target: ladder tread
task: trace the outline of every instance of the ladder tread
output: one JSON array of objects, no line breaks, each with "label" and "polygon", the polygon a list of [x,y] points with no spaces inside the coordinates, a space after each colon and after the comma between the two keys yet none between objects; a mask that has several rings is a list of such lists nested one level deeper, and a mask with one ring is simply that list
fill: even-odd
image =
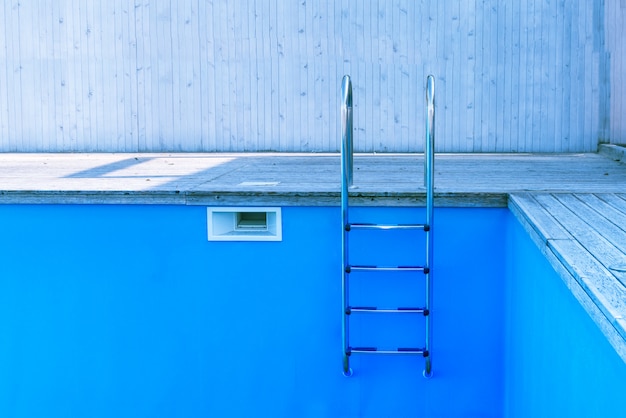
[{"label": "ladder tread", "polygon": [[425,224],[388,224],[366,223],[352,223],[347,225],[348,230],[357,229],[378,229],[382,230],[403,229],[415,229],[420,230],[427,229],[428,231],[428,226]]},{"label": "ladder tread", "polygon": [[425,349],[421,348],[413,347],[403,347],[392,349],[381,348],[375,347],[348,347],[347,354],[349,355],[353,353],[364,354],[410,354],[426,356],[429,354]]},{"label": "ladder tread", "polygon": [[356,265],[352,265],[348,267],[350,271],[424,271],[425,267],[423,266],[376,266]]},{"label": "ladder tread", "polygon": [[349,314],[353,312],[362,312],[385,313],[418,313],[425,314],[429,311],[425,308],[413,307],[408,307],[386,308],[377,307],[355,306],[348,306],[346,310],[346,314]]}]

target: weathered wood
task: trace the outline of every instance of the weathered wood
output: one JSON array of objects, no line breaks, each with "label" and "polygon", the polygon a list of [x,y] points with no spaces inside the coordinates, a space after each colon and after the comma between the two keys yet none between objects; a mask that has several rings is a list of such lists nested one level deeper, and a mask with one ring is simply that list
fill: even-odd
[{"label": "weathered wood", "polygon": [[[551,213],[561,224],[565,226],[575,239],[592,255],[602,262],[605,268],[610,269],[616,266],[623,266],[626,270],[626,237],[624,231],[612,223],[598,212],[594,210],[573,195],[557,195],[556,199],[563,205],[563,210],[557,210],[553,204],[548,207]],[[615,271],[614,275],[626,286],[626,274]]]},{"label": "weathered wood", "polygon": [[[139,195],[153,190],[194,194],[194,202],[201,195],[231,195],[243,192],[253,205],[254,197],[265,200],[270,193],[276,201],[286,204],[293,200],[294,204],[338,204],[339,200],[316,202],[325,193],[339,197],[340,183],[339,156],[327,154],[0,154],[0,190],[11,191],[126,191]],[[597,192],[614,193],[623,191],[626,184],[626,171],[623,165],[601,156],[580,154],[576,155],[438,155],[436,159],[435,182],[436,204],[447,206],[506,206],[508,194],[518,192]],[[356,154],[355,159],[355,186],[352,193],[357,204],[403,204],[412,205],[423,197],[423,157],[419,155],[372,155]],[[246,182],[278,182],[275,186],[241,186]]]},{"label": "weathered wood", "polygon": [[618,241],[613,241],[614,245],[619,248],[626,248],[626,202],[617,195],[605,195],[607,200],[602,199],[602,194],[597,195],[593,194],[577,194],[576,197],[586,204],[598,214],[601,218],[597,223],[587,222],[600,230],[603,236],[607,236]]},{"label": "weathered wood", "polygon": [[558,222],[552,214],[543,206],[539,203],[531,193],[522,193],[509,196],[509,209],[520,219],[526,219],[528,224],[538,235],[541,241],[546,245],[549,240],[568,239],[572,239],[566,228]]},{"label": "weathered wood", "polygon": [[[544,254],[557,273],[563,280],[572,294],[589,315],[602,332],[621,358],[626,362],[626,341],[624,340],[623,333],[625,326],[623,319],[612,316],[607,317],[606,313],[607,309],[601,304],[599,299],[592,294],[584,285],[580,283],[580,279],[576,277],[570,272],[571,268],[568,264],[563,262],[564,257],[558,251],[565,251],[563,247],[551,245]],[[555,241],[556,245],[563,241]],[[619,326],[614,326],[615,322]]]},{"label": "weathered wood", "polygon": [[609,144],[600,144],[598,151],[602,154],[607,156],[617,161],[626,162],[626,146],[617,145]]},{"label": "weathered wood", "polygon": [[624,334],[626,327],[623,314],[624,306],[623,294],[626,290],[620,284],[593,255],[580,245],[569,233],[566,225],[561,224],[535,199],[533,194],[516,194],[510,196],[509,207],[541,251],[581,305],[588,313],[623,360],[626,361],[626,341]]},{"label": "weathered wood", "polygon": [[557,256],[590,296],[621,335],[626,341],[626,290],[605,267],[578,242],[569,240],[557,240],[549,244]]},{"label": "weathered wood", "polygon": [[581,304],[597,324],[620,356],[626,361],[626,273],[622,270],[626,269],[626,234],[623,227],[626,216],[626,195],[618,194],[570,194],[527,193],[510,195],[509,206],[521,223]]},{"label": "weathered wood", "polygon": [[604,84],[608,90],[608,95],[603,96],[609,102],[608,119],[607,137],[602,138],[614,144],[626,145],[626,104],[626,44],[624,40],[626,36],[626,4],[622,1],[606,1],[604,9],[600,15],[604,19],[600,22],[605,28],[605,34],[606,52],[602,51],[609,57],[604,61],[607,68],[603,68],[608,75]]},{"label": "weathered wood", "polygon": [[608,194],[598,193],[597,196],[601,199],[609,204],[613,208],[621,212],[622,213],[626,213],[626,194]]},{"label": "weathered wood", "polygon": [[293,3],[276,0],[252,3],[242,0],[222,1],[130,2],[96,0],[83,3],[61,0],[44,5],[6,0],[1,7],[0,66],[0,152],[25,152],[268,151],[339,151],[338,95],[342,74],[351,73],[355,88],[355,145],[357,151],[400,152],[423,150],[424,130],[424,85],[427,74],[434,73],[437,83],[437,152],[539,152],[596,150],[598,139],[623,144],[624,122],[624,9],[614,1],[581,0],[576,2],[531,0],[509,4],[494,0],[461,2],[454,0],[367,2],[355,7],[347,2],[320,0]]},{"label": "weathered wood", "polygon": [[187,204],[187,196],[179,192],[152,190],[144,191],[140,193],[129,191],[114,191],[110,190],[94,191],[76,191],[72,190],[42,191],[25,190],[23,191],[0,191],[0,204],[47,204],[60,205],[73,204],[88,205],[92,204],[135,205],[148,205],[158,203],[164,205],[182,205]]}]

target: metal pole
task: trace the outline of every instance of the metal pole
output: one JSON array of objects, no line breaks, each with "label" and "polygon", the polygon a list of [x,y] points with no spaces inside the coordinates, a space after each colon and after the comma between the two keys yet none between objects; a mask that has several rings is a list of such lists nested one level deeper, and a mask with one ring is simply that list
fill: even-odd
[{"label": "metal pole", "polygon": [[346,312],[348,308],[348,268],[349,264],[348,255],[348,233],[349,229],[348,206],[348,192],[353,180],[353,141],[352,134],[353,130],[352,111],[352,87],[350,77],[346,75],[342,79],[341,100],[341,115],[342,135],[341,158],[342,183],[341,198],[342,234],[342,335],[343,357],[343,374],[346,376],[352,376],[352,371],[349,364],[349,344],[348,340],[349,330],[348,316]]},{"label": "metal pole", "polygon": [[426,297],[425,309],[430,313],[426,318],[426,335],[425,350],[428,354],[425,357],[425,365],[424,376],[429,378],[432,374],[432,359],[431,346],[432,342],[431,327],[432,315],[431,302],[432,294],[433,244],[433,227],[434,187],[433,176],[434,178],[434,167],[435,109],[435,94],[434,77],[430,74],[427,78],[426,95],[427,118],[426,122],[425,165],[426,209],[426,223],[429,227],[426,233],[426,266],[428,269],[426,276]]}]

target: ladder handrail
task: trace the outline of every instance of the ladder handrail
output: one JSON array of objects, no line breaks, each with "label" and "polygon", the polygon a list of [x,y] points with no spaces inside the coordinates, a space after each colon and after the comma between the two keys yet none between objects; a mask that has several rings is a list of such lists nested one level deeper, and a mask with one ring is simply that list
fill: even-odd
[{"label": "ladder handrail", "polygon": [[341,109],[342,137],[342,172],[343,184],[347,187],[351,187],[353,182],[353,130],[352,91],[352,85],[350,77],[351,76],[345,75],[342,81],[341,98],[342,96]]},{"label": "ladder handrail", "polygon": [[434,138],[435,134],[434,121],[435,114],[434,101],[435,97],[434,82],[434,77],[430,74],[427,78],[426,97],[426,108],[427,112],[426,125],[425,150],[425,186],[427,190],[427,196],[432,197],[434,166]]},{"label": "ladder handrail", "polygon": [[[341,126],[342,130],[341,161],[342,182],[341,191],[342,245],[342,335],[343,357],[343,372],[345,376],[352,376],[352,370],[349,363],[350,352],[376,351],[371,349],[355,350],[351,349],[348,342],[349,326],[348,316],[350,311],[349,304],[347,275],[352,271],[349,261],[348,243],[351,226],[348,215],[349,195],[349,189],[353,182],[353,128],[352,85],[350,77],[346,75],[342,78],[341,99]],[[416,311],[423,312],[425,317],[425,350],[412,350],[423,355],[425,360],[424,377],[432,377],[432,358],[431,345],[432,341],[431,316],[433,249],[434,166],[435,104],[434,77],[430,74],[427,78],[426,95],[426,107],[427,111],[424,155],[425,159],[424,170],[424,184],[426,191],[426,221],[422,228],[426,235],[426,258],[425,265],[418,268],[425,274],[425,307]],[[356,224],[366,229],[372,226],[368,224]],[[378,225],[387,228],[392,228],[392,225]],[[355,266],[355,270],[369,268]],[[390,351],[380,351],[385,354]]]},{"label": "ladder handrail", "polygon": [[[433,267],[433,222],[434,216],[433,212],[434,204],[434,149],[435,127],[434,123],[435,113],[435,92],[434,77],[430,74],[427,78],[426,93],[426,102],[427,116],[426,120],[425,155],[425,176],[426,198],[426,224],[429,225],[429,230],[426,234],[426,267],[428,271],[425,278],[425,309],[431,311],[432,288],[431,284]],[[432,337],[431,320],[430,315],[426,318],[425,329],[425,349],[429,354],[425,359],[426,363],[424,373],[424,377],[430,377],[432,374],[432,358],[431,341]]]},{"label": "ladder handrail", "polygon": [[[350,77],[346,75],[342,79],[341,98],[341,119],[342,133],[341,156],[342,186],[341,194],[342,242],[342,312],[346,311],[348,304],[348,283],[345,270],[349,263],[348,258],[348,235],[347,226],[349,222],[348,213],[348,189],[352,186],[353,176],[353,158],[352,129],[353,125],[352,100],[352,86]],[[348,351],[348,344],[347,337],[349,330],[349,325],[347,316],[342,313],[342,327],[343,365],[344,375],[349,376],[351,372],[346,354]]]}]

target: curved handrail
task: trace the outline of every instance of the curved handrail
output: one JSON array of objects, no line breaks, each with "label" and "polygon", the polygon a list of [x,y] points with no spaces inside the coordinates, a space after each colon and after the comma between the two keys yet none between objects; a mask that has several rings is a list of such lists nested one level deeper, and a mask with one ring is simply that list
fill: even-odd
[{"label": "curved handrail", "polygon": [[346,269],[349,263],[348,258],[348,239],[347,226],[349,221],[348,216],[348,189],[352,186],[353,178],[353,137],[352,86],[351,80],[349,76],[345,75],[342,80],[341,95],[341,119],[342,133],[341,156],[342,185],[341,198],[342,236],[342,323],[343,367],[343,372],[345,376],[350,376],[352,372],[349,366],[347,334],[348,336],[348,320],[345,314],[348,304],[348,282],[346,276]]},{"label": "curved handrail", "polygon": [[[350,228],[348,216],[348,193],[353,181],[353,119],[352,84],[349,76],[345,75],[342,80],[341,97],[341,123],[342,133],[341,156],[342,187],[341,192],[342,238],[342,334],[343,356],[343,372],[345,376],[352,376],[349,359],[350,351],[348,343],[349,324],[346,313],[348,306],[348,281],[346,276],[349,271],[348,248],[348,232]],[[425,360],[424,377],[428,378],[432,377],[432,355],[431,346],[432,338],[431,315],[433,251],[433,227],[434,187],[434,172],[435,100],[434,77],[430,74],[427,78],[426,95],[426,107],[427,111],[425,147],[424,151],[425,161],[424,183],[426,190],[426,221],[423,229],[426,234],[426,260],[424,268],[426,289],[424,315],[426,319],[425,347],[423,353]]]},{"label": "curved handrail", "polygon": [[341,112],[342,134],[342,172],[344,176],[345,185],[348,187],[352,186],[353,178],[353,131],[352,92],[352,85],[350,77],[351,76],[345,75],[342,80],[341,97]]},{"label": "curved handrail", "polygon": [[[426,289],[425,293],[425,309],[432,313],[431,305],[432,291],[431,286],[433,266],[433,227],[434,187],[434,149],[435,127],[434,123],[435,119],[435,92],[434,77],[430,74],[427,78],[426,93],[426,102],[427,116],[426,121],[425,154],[425,177],[426,199],[426,222],[429,226],[429,230],[426,234],[426,266],[429,272],[426,276],[425,285]],[[425,357],[425,364],[424,377],[428,377],[432,376],[431,325],[431,314],[426,318],[425,331],[426,336],[425,345],[425,350],[429,355]]]},{"label": "curved handrail", "polygon": [[425,186],[428,192],[432,191],[433,185],[432,183],[434,170],[433,164],[434,160],[434,143],[435,129],[434,125],[435,111],[435,92],[434,77],[430,74],[427,78],[426,95],[426,107],[427,111],[426,126],[425,151]]}]

